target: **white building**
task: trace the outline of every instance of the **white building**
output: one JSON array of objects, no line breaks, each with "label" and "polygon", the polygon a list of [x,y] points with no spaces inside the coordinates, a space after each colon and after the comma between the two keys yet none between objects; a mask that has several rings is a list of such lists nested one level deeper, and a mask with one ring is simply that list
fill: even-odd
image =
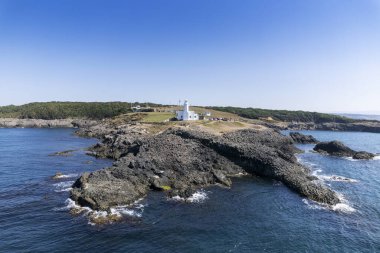
[{"label": "white building", "polygon": [[199,120],[199,115],[193,111],[190,111],[189,108],[189,104],[187,100],[186,99],[184,103],[183,110],[181,111],[176,111],[176,116],[177,120],[185,120],[183,121],[192,120]]},{"label": "white building", "polygon": [[132,111],[135,112],[139,112],[141,109],[140,105],[136,105],[138,106],[131,107]]}]

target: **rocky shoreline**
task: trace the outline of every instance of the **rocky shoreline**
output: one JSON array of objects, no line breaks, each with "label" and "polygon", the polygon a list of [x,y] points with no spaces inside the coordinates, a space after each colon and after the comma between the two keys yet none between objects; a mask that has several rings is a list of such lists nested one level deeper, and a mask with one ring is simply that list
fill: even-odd
[{"label": "rocky shoreline", "polygon": [[332,122],[324,123],[304,122],[294,123],[287,122],[269,123],[264,123],[267,127],[280,130],[291,130],[295,131],[306,130],[311,130],[334,131],[342,131],[363,132],[380,133],[380,121],[358,121],[360,122],[348,123],[336,123]]},{"label": "rocky shoreline", "polygon": [[95,120],[79,119],[57,119],[53,120],[35,119],[27,119],[5,118],[0,118],[0,128],[74,128],[87,127],[95,125],[100,122]]},{"label": "rocky shoreline", "polygon": [[71,191],[71,198],[80,206],[89,207],[94,210],[106,211],[115,206],[128,205],[145,196],[151,191],[165,191],[169,197],[176,197],[187,198],[199,189],[214,185],[221,185],[230,187],[232,183],[231,178],[235,176],[248,174],[281,181],[288,187],[300,195],[321,203],[334,205],[340,202],[338,196],[335,192],[318,182],[317,178],[311,175],[309,169],[299,163],[294,155],[300,151],[294,146],[291,138],[287,137],[272,129],[257,130],[251,129],[238,130],[218,135],[186,127],[172,126],[153,134],[144,124],[127,124],[120,126],[101,124],[95,126],[79,129],[78,134],[82,136],[88,136],[100,138],[101,142],[91,148],[91,155],[115,159],[114,166],[90,173],[85,173],[75,182]]},{"label": "rocky shoreline", "polygon": [[[330,122],[326,123],[304,122],[273,122],[257,121],[255,124],[278,130],[291,130],[295,131],[306,130],[340,131],[367,132],[380,133],[380,121],[360,121],[352,123],[338,123]],[[35,119],[2,118],[0,118],[0,128],[48,128],[74,128],[94,126],[102,122],[98,120],[82,119],[57,119],[53,120]]]},{"label": "rocky shoreline", "polygon": [[296,132],[290,132],[289,134],[290,138],[292,138],[295,143],[302,144],[315,144],[319,142],[317,139],[316,139],[311,135],[306,135]]}]

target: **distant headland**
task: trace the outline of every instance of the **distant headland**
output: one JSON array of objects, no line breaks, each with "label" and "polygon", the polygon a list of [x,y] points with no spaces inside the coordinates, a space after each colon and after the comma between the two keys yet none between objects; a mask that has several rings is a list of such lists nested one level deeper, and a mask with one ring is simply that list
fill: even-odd
[{"label": "distant headland", "polygon": [[[78,127],[94,125],[97,121],[114,118],[121,118],[136,122],[140,121],[148,123],[160,123],[178,119],[177,112],[182,109],[182,105],[167,105],[145,102],[59,102],[36,102],[18,106],[12,105],[0,107],[0,127],[39,127],[43,128],[60,127]],[[380,132],[380,122],[375,120],[370,120],[354,119],[340,115],[303,111],[277,110],[251,108],[210,106],[204,107],[196,106],[192,106],[193,113],[201,117],[198,119],[208,120],[212,119],[229,120],[245,123],[252,123],[265,126],[271,128],[282,130],[288,129],[293,130],[328,130],[347,131]]]}]

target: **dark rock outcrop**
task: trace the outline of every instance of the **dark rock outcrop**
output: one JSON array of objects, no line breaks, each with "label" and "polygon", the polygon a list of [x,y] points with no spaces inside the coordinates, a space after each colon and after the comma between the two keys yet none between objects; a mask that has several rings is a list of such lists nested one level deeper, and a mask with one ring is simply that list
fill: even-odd
[{"label": "dark rock outcrop", "polygon": [[65,157],[69,156],[71,156],[74,154],[72,153],[78,150],[64,150],[66,151],[61,151],[50,154],[49,156],[67,156]]},{"label": "dark rock outcrop", "polygon": [[318,140],[316,139],[311,135],[306,135],[296,132],[291,132],[289,135],[293,140],[295,143],[304,144],[313,144],[318,143]]},{"label": "dark rock outcrop", "polygon": [[362,159],[367,160],[372,159],[376,156],[373,154],[368,152],[362,151],[358,151],[360,152],[356,152],[353,156],[353,159],[360,159],[364,160]]},{"label": "dark rock outcrop", "polygon": [[355,151],[345,145],[341,142],[337,141],[333,141],[329,142],[321,142],[317,144],[314,148],[314,150],[320,153],[328,154],[330,155],[342,157],[351,157],[354,159],[371,159],[375,157],[375,155],[371,153],[363,151]]},{"label": "dark rock outcrop", "polygon": [[317,183],[307,168],[298,163],[294,155],[297,151],[290,138],[282,135],[272,130],[259,131],[253,130],[240,130],[219,136],[199,131],[175,128],[155,135],[142,134],[137,131],[127,132],[117,131],[105,136],[102,143],[93,148],[93,152],[99,156],[111,157],[117,160],[112,167],[90,173],[83,174],[74,184],[71,193],[71,198],[81,205],[90,207],[97,210],[106,210],[112,206],[129,204],[144,196],[151,190],[167,191],[169,196],[190,197],[197,189],[216,184],[228,186],[232,183],[230,177],[247,173],[281,181],[290,188],[301,195],[322,203],[335,204],[339,202],[337,195],[331,190]]},{"label": "dark rock outcrop", "polygon": [[270,128],[281,130],[291,130],[295,131],[306,130],[313,130],[336,131],[344,131],[365,132],[380,133],[380,121],[356,121],[352,123],[344,123],[328,122],[324,123],[306,122],[286,122],[270,123],[266,122],[262,124]]},{"label": "dark rock outcrop", "polygon": [[346,146],[341,142],[337,141],[333,141],[329,142],[321,142],[317,144],[314,148],[314,151],[316,151],[320,153],[325,153],[331,155],[345,157],[352,157],[355,153],[355,151]]}]

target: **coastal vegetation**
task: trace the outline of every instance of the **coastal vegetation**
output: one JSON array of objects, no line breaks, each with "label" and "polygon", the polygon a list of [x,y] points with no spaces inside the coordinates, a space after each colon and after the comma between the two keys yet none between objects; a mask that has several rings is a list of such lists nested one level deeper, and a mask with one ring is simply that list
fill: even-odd
[{"label": "coastal vegetation", "polygon": [[276,110],[253,108],[227,107],[209,107],[212,109],[226,112],[233,113],[245,118],[256,119],[267,119],[280,121],[291,122],[293,121],[298,122],[305,122],[324,123],[328,122],[345,123],[351,123],[355,121],[355,120],[345,117],[337,115],[322,113],[302,111]]},{"label": "coastal vegetation", "polygon": [[[181,108],[165,106],[159,104],[149,103],[110,102],[36,102],[18,106],[12,105],[0,107],[0,118],[38,119],[59,119],[74,118],[101,119],[114,117],[132,112],[132,106],[140,105],[142,107],[156,108],[158,112],[147,112],[143,120],[146,122],[160,122],[168,119],[174,116],[174,111]],[[237,120],[241,119],[241,117],[251,119],[268,120],[290,122],[305,122],[324,123],[328,122],[343,123],[352,123],[356,120],[337,115],[322,113],[302,111],[274,110],[254,108],[226,107],[198,107],[194,106],[192,109],[198,113],[211,112],[212,117],[219,117]]]},{"label": "coastal vegetation", "polygon": [[[127,102],[36,102],[18,106],[12,105],[0,107],[0,118],[5,118],[39,119],[54,119],[77,118],[99,119],[108,118],[133,111],[131,109],[131,103]],[[140,104],[142,103],[133,103],[133,105],[150,106],[157,106],[156,104],[148,103]]]}]

